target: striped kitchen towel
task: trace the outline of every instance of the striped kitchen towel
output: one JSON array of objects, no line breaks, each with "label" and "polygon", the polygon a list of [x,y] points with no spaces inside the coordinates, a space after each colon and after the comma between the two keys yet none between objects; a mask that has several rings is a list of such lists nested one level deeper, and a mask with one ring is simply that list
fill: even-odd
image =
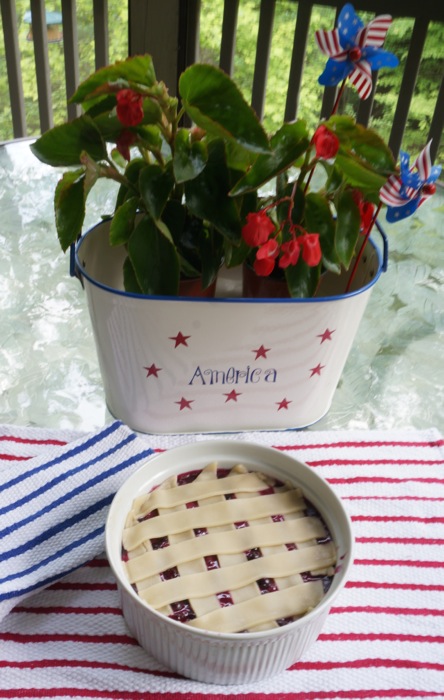
[{"label": "striped kitchen towel", "polygon": [[[272,447],[303,461],[327,480],[343,502],[351,518],[356,543],[354,563],[348,583],[338,597],[316,642],[300,660],[281,674],[263,681],[239,686],[209,685],[179,677],[138,646],[125,625],[115,580],[103,554],[19,604],[0,623],[0,700],[255,700],[440,700],[444,699],[444,442],[438,430],[390,430],[364,431],[284,431],[222,435],[217,438],[253,442]],[[8,433],[0,425],[0,469],[20,473],[51,445],[78,437],[64,432],[10,426]],[[139,438],[156,453],[196,440],[211,439],[214,435],[146,435]]]},{"label": "striped kitchen towel", "polygon": [[[102,552],[104,548],[104,527],[108,508],[116,491],[127,476],[154,452],[125,425],[117,421],[93,433],[73,440],[75,433],[67,435],[62,439],[53,438],[51,431],[40,431],[38,441],[25,435],[35,435],[31,429],[21,429],[22,458],[13,460],[0,455],[0,529],[0,619],[6,615],[20,600],[56,581]],[[8,441],[18,439],[8,435],[7,426],[2,426],[0,454]],[[26,449],[30,455],[38,453],[37,457],[27,458]]]}]

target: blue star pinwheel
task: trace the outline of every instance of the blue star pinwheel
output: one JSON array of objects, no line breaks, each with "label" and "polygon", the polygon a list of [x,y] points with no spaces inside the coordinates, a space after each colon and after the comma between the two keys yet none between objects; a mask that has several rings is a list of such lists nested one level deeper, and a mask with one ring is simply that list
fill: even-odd
[{"label": "blue star pinwheel", "polygon": [[391,15],[380,15],[376,17],[365,26],[356,14],[352,5],[348,3],[342,9],[339,15],[337,28],[333,30],[320,30],[315,32],[315,37],[320,50],[329,57],[324,70],[319,79],[319,84],[327,86],[335,86],[349,76],[351,82],[356,88],[361,99],[367,99],[371,93],[372,85],[372,70],[378,70],[385,67],[394,68],[400,63],[395,55],[381,48],[392,20]]},{"label": "blue star pinwheel", "polygon": [[408,153],[401,151],[400,158],[400,175],[391,175],[380,191],[380,200],[388,206],[386,217],[388,222],[392,223],[403,219],[413,214],[423,202],[434,194],[436,190],[434,183],[438,178],[441,172],[441,166],[432,166],[430,154],[431,140],[420,153],[412,167],[410,169],[410,157]]}]

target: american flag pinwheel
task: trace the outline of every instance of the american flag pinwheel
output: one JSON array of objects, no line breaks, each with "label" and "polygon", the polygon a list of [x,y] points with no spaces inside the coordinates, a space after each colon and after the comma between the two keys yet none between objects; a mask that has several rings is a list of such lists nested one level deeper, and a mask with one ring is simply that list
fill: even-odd
[{"label": "american flag pinwheel", "polygon": [[441,166],[432,166],[430,154],[431,140],[419,155],[410,169],[410,157],[408,153],[401,151],[400,158],[400,175],[391,175],[380,191],[380,201],[388,206],[386,217],[388,222],[392,223],[403,219],[413,214],[424,201],[434,194],[436,188],[433,183],[437,180],[441,172]]},{"label": "american flag pinwheel", "polygon": [[315,34],[316,41],[321,51],[329,57],[324,70],[319,79],[319,84],[327,86],[335,86],[348,77],[357,90],[361,99],[367,99],[371,93],[372,85],[372,70],[378,70],[384,67],[392,68],[397,66],[399,62],[397,56],[381,48],[392,20],[390,15],[381,15],[376,17],[365,26],[361,20],[356,14],[352,5],[347,3],[342,9],[339,15],[337,28],[330,30],[318,30]]}]

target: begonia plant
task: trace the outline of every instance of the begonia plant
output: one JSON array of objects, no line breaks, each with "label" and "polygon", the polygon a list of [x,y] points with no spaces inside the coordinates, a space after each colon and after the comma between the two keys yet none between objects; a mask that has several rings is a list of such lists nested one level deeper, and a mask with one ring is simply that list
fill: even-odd
[{"label": "begonia plant", "polygon": [[[83,106],[82,116],[46,131],[31,147],[37,158],[53,166],[69,166],[57,185],[55,196],[55,221],[61,248],[66,251],[82,233],[88,196],[96,181],[104,177],[119,183],[115,206],[111,212],[110,245],[125,246],[124,289],[135,293],[178,295],[180,278],[202,275],[204,288],[213,282],[223,259],[228,267],[250,261],[258,275],[268,275],[278,268],[285,276],[291,297],[313,296],[323,269],[339,273],[351,265],[361,234],[368,235],[380,203],[380,189],[401,176],[390,150],[376,132],[357,123],[353,118],[334,113],[311,134],[303,120],[283,124],[274,134],[268,134],[232,79],[217,67],[196,63],[180,75],[178,98],[171,97],[166,86],[156,78],[152,57],[144,54],[102,68],[81,83],[70,101]],[[365,27],[348,4],[340,14],[337,30],[316,32],[317,45],[330,57],[320,83],[332,85],[349,78],[364,98],[370,92],[372,69],[396,65],[396,58],[381,49],[391,19],[383,15]]]}]

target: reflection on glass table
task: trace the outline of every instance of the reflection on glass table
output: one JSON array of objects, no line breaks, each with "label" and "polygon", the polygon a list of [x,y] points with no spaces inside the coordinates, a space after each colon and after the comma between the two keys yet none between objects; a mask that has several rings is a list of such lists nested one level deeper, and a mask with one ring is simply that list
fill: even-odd
[{"label": "reflection on glass table", "polygon": [[[54,188],[60,174],[39,162],[30,152],[29,141],[23,140],[0,146],[0,202],[1,210],[0,243],[2,253],[0,257],[0,422],[88,430],[99,427],[112,418],[107,411],[84,291],[78,281],[69,275],[69,256],[62,254],[56,237],[53,209]],[[384,213],[380,219],[389,238],[389,266],[375,286],[328,414],[313,426],[315,430],[390,428],[444,428],[444,367],[443,356],[444,318],[444,191],[439,190],[413,217],[396,224],[384,224]],[[88,208],[86,226],[94,225],[103,213],[111,213],[113,200],[108,183],[98,182],[93,205]]]}]

